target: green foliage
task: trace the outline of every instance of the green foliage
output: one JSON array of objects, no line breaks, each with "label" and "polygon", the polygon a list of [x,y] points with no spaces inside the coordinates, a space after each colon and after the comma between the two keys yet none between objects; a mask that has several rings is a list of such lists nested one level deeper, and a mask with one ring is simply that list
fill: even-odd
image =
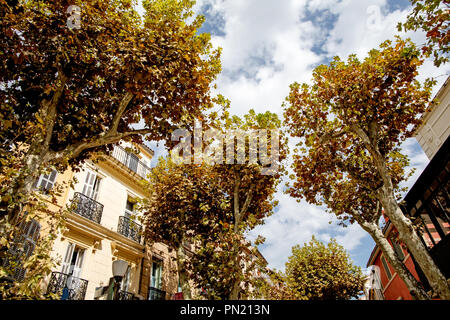
[{"label": "green foliage", "polygon": [[449,46],[450,32],[449,28],[450,14],[450,0],[411,0],[413,8],[412,12],[407,16],[407,20],[403,23],[399,23],[397,27],[399,31],[403,30],[406,31],[411,30],[415,31],[420,29],[426,32],[427,41],[422,48],[423,52],[428,56],[433,54],[434,60],[434,64],[438,67],[443,63],[447,63],[449,60]]},{"label": "green foliage", "polygon": [[311,300],[347,300],[358,297],[362,292],[365,278],[360,269],[352,264],[345,249],[341,246],[333,238],[327,245],[317,240],[313,236],[311,241],[301,246],[297,245],[292,248],[292,254],[289,258],[286,267],[285,273],[275,272],[271,273],[271,279],[265,287],[263,291],[268,299]]},{"label": "green foliage", "polygon": [[[65,229],[65,216],[68,210],[56,207],[57,197],[61,196],[62,192],[68,188],[69,182],[61,184],[56,183],[51,190],[45,192],[33,191],[29,197],[24,212],[16,223],[11,223],[8,214],[0,219],[0,299],[29,300],[56,299],[52,294],[47,295],[42,281],[55,269],[59,262],[56,257],[51,255],[54,240]],[[14,206],[13,200],[8,195],[9,179],[14,178],[15,166],[11,163],[0,167],[0,178],[3,182],[0,195],[5,203],[8,197],[9,206]],[[40,233],[36,240],[31,247],[33,248],[31,255],[26,254],[30,247],[29,243],[22,238],[23,230],[19,227],[32,219],[40,224]],[[19,280],[15,278],[17,268],[26,270],[24,278]],[[13,160],[15,151],[11,151],[9,160]]]}]

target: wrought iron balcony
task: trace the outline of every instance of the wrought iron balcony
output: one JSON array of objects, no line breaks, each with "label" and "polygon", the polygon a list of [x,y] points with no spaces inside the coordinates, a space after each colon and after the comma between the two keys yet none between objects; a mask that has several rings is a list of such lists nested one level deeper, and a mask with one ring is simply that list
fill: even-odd
[{"label": "wrought iron balcony", "polygon": [[88,197],[81,193],[76,192],[72,202],[75,206],[74,211],[77,214],[95,222],[100,223],[104,205]]},{"label": "wrought iron balcony", "polygon": [[142,178],[147,179],[147,175],[150,173],[151,169],[142,162],[141,162],[137,156],[133,154],[128,152],[123,148],[121,146],[115,145],[111,155],[117,160],[127,167],[127,168],[136,173]]},{"label": "wrought iron balcony", "polygon": [[151,287],[149,287],[149,300],[165,300],[166,294],[166,292],[157,288]]},{"label": "wrought iron balcony", "polygon": [[137,300],[137,299],[134,294],[126,291],[121,290],[121,291],[118,292],[118,300]]},{"label": "wrought iron balcony", "polygon": [[84,300],[88,283],[88,281],[83,279],[77,278],[70,275],[59,272],[52,272],[51,278],[48,285],[47,290],[47,294],[52,293],[57,294],[61,300]]},{"label": "wrought iron balcony", "polygon": [[125,216],[120,216],[119,218],[119,222],[117,232],[128,238],[133,240],[139,243],[141,243],[141,236],[142,226],[129,218]]}]

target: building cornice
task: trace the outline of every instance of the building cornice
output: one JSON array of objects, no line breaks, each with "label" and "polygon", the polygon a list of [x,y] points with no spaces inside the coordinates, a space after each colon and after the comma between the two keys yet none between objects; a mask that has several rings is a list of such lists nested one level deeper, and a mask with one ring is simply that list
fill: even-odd
[{"label": "building cornice", "polygon": [[75,213],[69,213],[67,220],[68,225],[69,229],[76,230],[78,233],[82,233],[92,239],[94,244],[96,241],[109,240],[115,242],[116,246],[121,250],[128,252],[128,253],[138,257],[144,257],[144,252],[145,246],[116,232],[88,219],[81,216]]}]

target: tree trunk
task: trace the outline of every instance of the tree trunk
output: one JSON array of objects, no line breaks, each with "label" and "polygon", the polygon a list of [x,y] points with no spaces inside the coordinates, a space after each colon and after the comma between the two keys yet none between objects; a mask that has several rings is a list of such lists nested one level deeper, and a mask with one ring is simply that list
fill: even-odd
[{"label": "tree trunk", "polygon": [[229,297],[229,300],[237,300],[239,299],[239,295],[241,290],[240,285],[240,281],[234,281],[233,283],[232,290]]},{"label": "tree trunk", "polygon": [[450,288],[445,277],[434,261],[413,227],[411,220],[404,215],[394,198],[390,196],[381,197],[380,201],[382,204],[386,215],[397,229],[399,233],[399,238],[408,248],[421,268],[434,292],[438,294],[441,299],[446,300],[450,300]]},{"label": "tree trunk", "polygon": [[383,184],[381,188],[377,191],[377,197],[382,205],[385,214],[391,221],[398,231],[400,240],[405,244],[421,268],[434,292],[438,294],[442,300],[450,300],[450,288],[445,277],[435,263],[413,227],[411,220],[404,215],[397,203],[394,192],[394,187],[390,173],[386,161],[386,157],[381,154],[377,144],[378,138],[376,131],[376,124],[371,131],[367,133],[359,127],[355,126],[353,127],[356,134],[361,138],[371,155],[373,163],[381,177]]},{"label": "tree trunk", "polygon": [[411,273],[399,258],[388,241],[385,237],[380,229],[376,223],[359,222],[362,228],[370,234],[387,259],[390,264],[395,270],[396,272],[404,282],[413,298],[420,300],[429,300],[430,298],[425,291],[421,285],[417,280]]},{"label": "tree trunk", "polygon": [[177,262],[178,276],[180,284],[183,294],[183,298],[186,300],[191,300],[192,298],[191,289],[189,283],[189,278],[184,264],[186,259],[186,255],[185,250],[182,242],[179,247],[177,249]]},{"label": "tree trunk", "polygon": [[15,179],[15,183],[12,187],[12,192],[15,196],[19,196],[15,200],[15,205],[12,210],[8,210],[4,213],[8,216],[9,223],[16,226],[19,222],[20,215],[26,207],[28,200],[33,189],[33,185],[38,177],[37,173],[38,173],[45,159],[44,157],[39,155],[30,153],[25,156],[24,163],[23,167],[20,170],[19,176]]},{"label": "tree trunk", "polygon": [[[242,271],[240,265],[240,255],[239,257],[240,250],[240,246],[236,239],[234,245],[233,243],[234,261],[233,269],[234,271],[232,275],[234,279],[231,284],[231,291],[228,298],[230,300],[238,300],[241,291],[240,282],[241,284],[240,276]],[[238,227],[236,224],[234,228],[236,234]]]}]

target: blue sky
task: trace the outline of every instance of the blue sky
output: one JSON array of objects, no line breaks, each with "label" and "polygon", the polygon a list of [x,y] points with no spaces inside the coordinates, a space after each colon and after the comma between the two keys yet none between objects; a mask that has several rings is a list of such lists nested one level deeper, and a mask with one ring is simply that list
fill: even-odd
[{"label": "blue sky", "polygon": [[[313,68],[337,55],[344,59],[353,52],[362,59],[370,49],[375,48],[386,39],[393,39],[395,34],[410,38],[417,43],[424,43],[424,33],[397,33],[396,24],[404,20],[410,9],[410,3],[406,0],[197,0],[195,12],[205,15],[206,21],[201,31],[211,33],[213,45],[223,48],[222,64],[224,69],[217,81],[217,91],[231,100],[231,112],[241,116],[252,108],[257,112],[273,111],[282,116],[282,104],[289,91],[289,84],[295,82],[310,82]],[[267,241],[260,249],[272,268],[283,269],[293,245],[302,244],[310,240],[313,233],[319,240],[326,241],[333,237],[348,250],[354,263],[364,268],[375,243],[357,224],[346,228],[338,226],[335,219],[322,208],[302,202],[298,203],[283,193],[280,186],[277,196],[280,202],[275,214],[267,219],[265,224],[252,232],[250,239],[261,233]],[[411,186],[428,163],[427,158],[413,137],[404,143],[403,151],[411,157],[411,167],[417,171],[405,185]],[[449,64],[439,69],[435,68],[430,60],[420,68],[419,81],[429,77],[437,77],[438,83],[434,89],[435,94],[445,80],[450,71]],[[163,147],[152,144],[157,156],[166,153]],[[290,141],[290,147],[294,146],[294,141]]]}]

